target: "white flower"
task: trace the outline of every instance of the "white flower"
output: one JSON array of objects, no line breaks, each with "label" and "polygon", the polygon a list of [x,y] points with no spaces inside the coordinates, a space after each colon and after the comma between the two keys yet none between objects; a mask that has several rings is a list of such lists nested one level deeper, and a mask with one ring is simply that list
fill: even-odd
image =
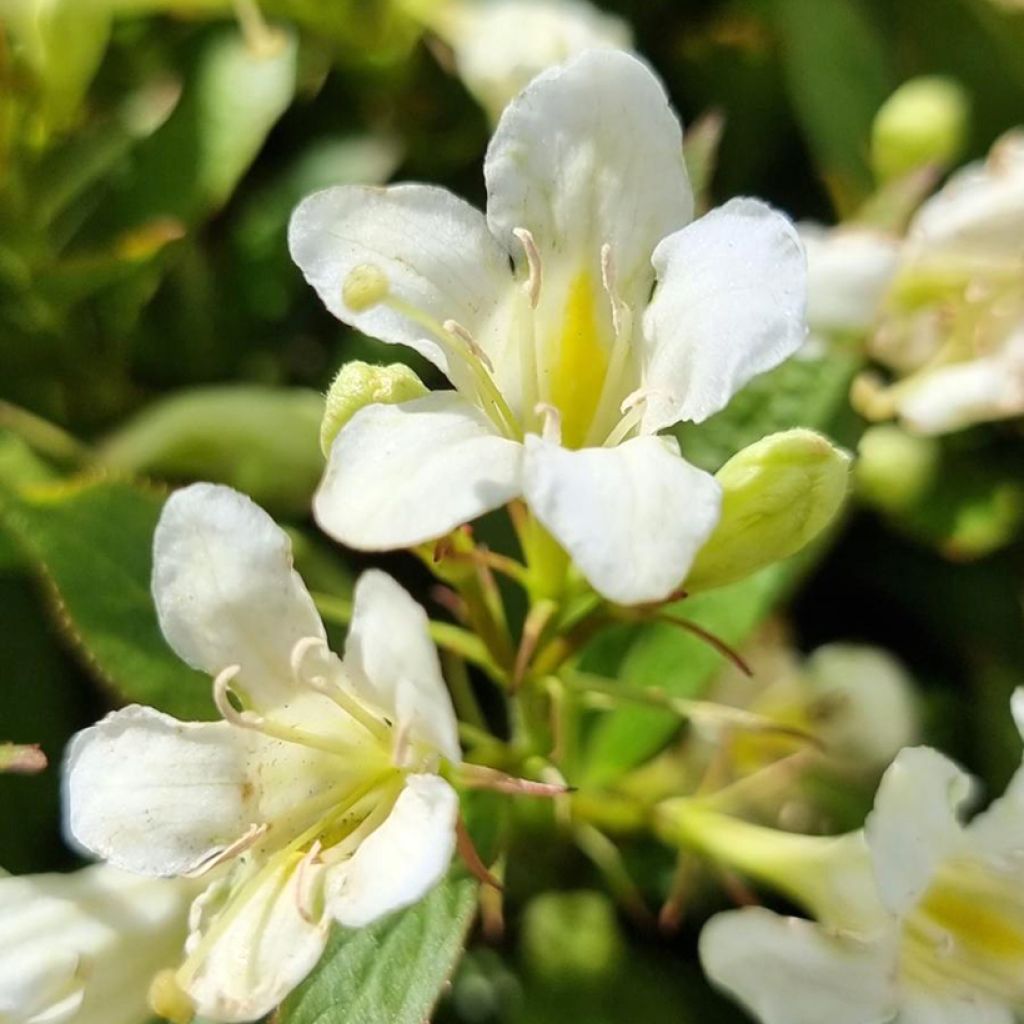
[{"label": "white flower", "polygon": [[252,1020],[271,1010],[318,961],[331,921],[356,927],[417,900],[445,874],[454,846],[457,796],[436,773],[439,757],[460,760],[455,719],[422,609],[392,579],[377,571],[365,572],[356,585],[353,615],[343,661],[329,651],[315,605],[292,567],[289,539],[260,508],[230,488],[199,484],[175,493],[165,506],[155,537],[153,591],[165,637],[184,661],[215,676],[214,697],[224,722],[191,724],[136,705],[114,713],[74,738],[65,763],[68,833],[84,848],[124,870],[146,875],[196,876],[232,860],[234,870],[220,875],[194,903],[185,960],[175,978],[201,1015],[224,1021]]},{"label": "white flower", "polygon": [[895,272],[901,243],[893,236],[871,228],[843,225],[830,229],[816,223],[804,222],[797,226],[807,254],[807,319],[812,335],[865,335],[876,319],[882,300]]},{"label": "white flower", "polygon": [[484,0],[480,2],[450,2],[433,5],[428,20],[444,40],[452,47],[457,71],[467,88],[495,122],[509,102],[538,74],[590,49],[607,48],[627,50],[632,46],[631,32],[626,22],[602,12],[584,0]]},{"label": "white flower", "polygon": [[147,1006],[147,993],[154,974],[176,961],[185,937],[189,903],[196,890],[194,883],[165,879],[139,878],[105,865],[94,865],[67,875],[50,874],[0,878],[0,1019],[7,1024],[141,1024],[151,1016]]},{"label": "white flower", "polygon": [[678,586],[719,516],[720,490],[712,477],[682,460],[676,442],[657,433],[681,420],[702,421],[722,408],[750,378],[777,365],[803,342],[804,255],[789,220],[759,202],[739,198],[691,223],[692,197],[682,160],[681,131],[660,84],[645,65],[625,53],[595,50],[539,77],[504,111],[484,163],[489,196],[487,218],[447,192],[427,185],[331,188],[307,198],[292,215],[291,254],[333,315],[372,336],[414,348],[440,368],[456,388],[405,403],[365,407],[337,434],[314,508],[324,530],[349,546],[373,551],[425,543],[520,495],[599,593],[624,605],[664,599]]},{"label": "white flower", "polygon": [[[786,889],[818,917],[818,923],[780,916],[761,908],[727,912],[712,919],[701,934],[701,956],[708,975],[744,1003],[765,1024],[874,1024],[1012,1024],[1024,1010],[1024,768],[1012,780],[1005,795],[965,826],[957,813],[973,791],[973,780],[951,761],[928,747],[905,748],[886,772],[864,832],[839,839],[801,838],[804,843],[827,845],[838,855],[822,859],[818,870],[795,871]],[[1024,690],[1012,699],[1018,727],[1024,729]]]},{"label": "white flower", "polygon": [[863,382],[855,394],[858,406],[872,419],[898,415],[908,428],[919,434],[942,434],[978,423],[1024,415],[1024,132],[1017,130],[997,141],[986,161],[963,168],[919,210],[910,226],[888,302],[889,312],[871,342],[872,355],[902,375],[889,389]]}]

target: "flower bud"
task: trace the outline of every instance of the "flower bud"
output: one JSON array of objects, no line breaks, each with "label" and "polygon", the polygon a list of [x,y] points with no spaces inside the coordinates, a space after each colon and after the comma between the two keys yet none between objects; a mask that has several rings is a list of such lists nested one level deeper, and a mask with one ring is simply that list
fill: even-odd
[{"label": "flower bud", "polygon": [[413,371],[405,365],[398,363],[385,366],[373,365],[358,360],[343,364],[327,393],[326,406],[320,432],[320,443],[325,456],[329,451],[335,437],[345,424],[362,408],[371,404],[399,404],[427,394],[427,388]]},{"label": "flower bud", "polygon": [[914,506],[933,483],[939,462],[939,445],[934,439],[912,435],[896,425],[885,424],[869,428],[861,438],[858,448],[858,459],[855,470],[855,479],[859,494],[874,506],[890,512]]},{"label": "flower bud", "polygon": [[607,975],[619,966],[624,952],[622,936],[611,901],[604,894],[593,891],[546,893],[532,900],[524,914],[522,939],[524,955],[528,965],[536,974],[549,981],[568,985],[587,979],[597,979]]},{"label": "flower bud", "polygon": [[821,435],[809,430],[796,429],[770,435],[740,451],[715,474],[723,492],[721,520],[706,545],[702,548],[685,583],[687,590],[709,589],[739,580],[770,564],[793,555],[817,536],[834,518],[847,494],[850,457]]},{"label": "flower bud", "polygon": [[937,76],[913,78],[895,91],[878,111],[873,124],[871,146],[872,164],[876,175],[882,181],[897,178],[929,164],[950,165],[961,151],[967,127],[968,103],[964,90],[953,80]]}]

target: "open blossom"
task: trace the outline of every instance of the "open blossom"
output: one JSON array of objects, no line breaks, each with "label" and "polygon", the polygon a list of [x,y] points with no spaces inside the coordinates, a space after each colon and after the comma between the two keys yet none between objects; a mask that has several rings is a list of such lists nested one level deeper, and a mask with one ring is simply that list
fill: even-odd
[{"label": "open blossom", "polygon": [[141,878],[105,865],[94,865],[69,874],[47,874],[0,878],[0,1020],[9,1024],[141,1024],[152,1016],[147,1006],[147,995],[153,975],[175,962],[185,936],[189,904],[197,886],[187,881]]},{"label": "open blossom", "polygon": [[907,427],[921,434],[942,434],[975,424],[1024,414],[1024,132],[1016,130],[997,141],[985,162],[966,166],[921,207],[910,226],[881,325],[871,341],[871,354],[894,370],[899,379],[887,389],[864,379],[854,394],[856,404],[871,418],[899,417]]},{"label": "open blossom", "polygon": [[[958,813],[974,790],[973,780],[951,761],[928,747],[904,749],[886,772],[864,832],[836,839],[785,836],[781,842],[809,844],[822,855],[796,849],[788,870],[777,857],[776,874],[789,873],[784,889],[817,917],[817,922],[782,917],[760,907],[718,914],[706,927],[701,939],[701,958],[710,977],[736,996],[766,1024],[884,1024],[1012,1024],[1024,1010],[1024,769],[1019,770],[1004,796],[965,825]],[[1024,729],[1024,690],[1012,699],[1018,727]]]},{"label": "open blossom", "polygon": [[804,339],[805,256],[791,222],[760,202],[739,198],[691,223],[693,202],[682,158],[681,130],[659,82],[642,62],[624,53],[598,49],[539,77],[505,110],[484,162],[488,197],[487,217],[444,190],[415,184],[379,189],[340,187],[318,192],[299,205],[290,224],[291,254],[332,314],[369,335],[415,349],[443,371],[455,388],[398,404],[364,407],[337,433],[314,508],[325,531],[355,549],[380,550],[419,545],[520,496],[597,592],[624,605],[664,599],[678,586],[719,517],[720,488],[712,477],[681,459],[676,441],[657,432],[683,420],[700,422],[724,407],[736,390],[792,353]]},{"label": "open blossom", "polygon": [[184,661],[215,676],[214,698],[223,722],[185,723],[145,707],[128,706],[78,734],[68,750],[65,772],[68,831],[77,844],[125,871],[154,876],[200,876],[220,868],[192,908],[185,958],[174,981],[200,1015],[226,1021],[254,1020],[272,1009],[318,961],[332,920],[355,928],[419,899],[446,872],[454,847],[457,795],[436,773],[441,758],[460,760],[455,719],[422,609],[389,576],[370,570],[356,584],[353,615],[343,660],[329,651],[320,617],[292,565],[289,539],[260,508],[230,488],[199,484],[175,493],[166,504],[155,536],[153,590],[164,635]]},{"label": "open blossom", "polygon": [[538,74],[588,50],[600,48],[630,49],[632,42],[629,26],[623,21],[601,11],[584,0],[487,0],[483,2],[448,0],[424,7],[426,20],[452,48],[457,71],[467,88],[495,121],[508,103]]}]

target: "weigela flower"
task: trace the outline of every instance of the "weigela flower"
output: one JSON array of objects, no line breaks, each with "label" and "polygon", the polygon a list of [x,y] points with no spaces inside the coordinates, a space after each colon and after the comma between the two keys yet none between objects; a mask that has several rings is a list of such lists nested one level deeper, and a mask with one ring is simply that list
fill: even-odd
[{"label": "weigela flower", "polygon": [[185,935],[189,904],[196,891],[196,884],[178,880],[141,878],[105,865],[94,865],[69,874],[47,874],[0,878],[0,1019],[9,1024],[141,1024],[151,1016],[147,1006],[147,995],[153,975],[177,961]]},{"label": "weigela flower", "polygon": [[676,442],[657,433],[682,420],[702,421],[725,406],[735,391],[794,352],[804,338],[805,257],[792,223],[760,202],[739,198],[691,223],[693,202],[682,158],[682,133],[660,84],[644,64],[625,53],[592,51],[538,78],[504,111],[484,166],[489,198],[486,217],[444,190],[415,184],[381,189],[338,187],[312,195],[297,208],[290,226],[291,254],[332,314],[369,335],[413,348],[442,370],[454,387],[406,403],[363,407],[337,434],[315,503],[316,518],[328,533],[355,549],[380,550],[418,545],[520,496],[599,593],[624,605],[664,599],[678,586],[719,516],[720,490],[713,478],[682,460]]},{"label": "weigela flower", "polygon": [[854,401],[865,415],[879,420],[897,415],[907,427],[920,434],[942,434],[978,423],[1024,415],[1024,132],[1017,130],[998,140],[984,163],[969,165],[951,177],[947,185],[921,207],[910,226],[881,324],[871,341],[871,353],[900,376],[888,389],[864,377],[854,392]]},{"label": "weigela flower", "polygon": [[229,488],[199,484],[173,494],[164,508],[154,540],[153,592],[165,637],[183,660],[215,677],[213,693],[223,721],[192,724],[140,706],[125,707],[75,736],[65,766],[68,832],[81,847],[124,870],[144,875],[198,876],[219,868],[215,879],[193,905],[185,957],[174,982],[202,1016],[225,1021],[253,1020],[268,1012],[316,964],[333,920],[354,928],[417,900],[444,875],[454,849],[457,796],[436,772],[441,758],[460,761],[455,719],[422,609],[387,575],[369,570],[357,581],[352,619],[343,660],[330,652],[314,603],[292,566],[289,539],[261,509]]},{"label": "weigela flower", "polygon": [[449,0],[426,7],[425,19],[452,49],[458,76],[495,122],[509,102],[537,75],[588,50],[601,48],[630,49],[633,43],[629,26],[623,21],[599,10],[584,0],[488,0],[482,3]]},{"label": "weigela flower", "polygon": [[[958,814],[974,790],[974,781],[950,760],[928,747],[904,749],[886,772],[864,832],[834,839],[783,836],[793,855],[788,866],[776,855],[772,869],[786,891],[815,915],[818,922],[782,917],[760,907],[719,914],[704,927],[700,954],[709,976],[739,999],[766,1024],[883,1024],[1012,1024],[1024,1009],[1024,768],[1012,780],[1005,795],[965,825]],[[1018,727],[1024,729],[1024,690],[1012,699]]]}]

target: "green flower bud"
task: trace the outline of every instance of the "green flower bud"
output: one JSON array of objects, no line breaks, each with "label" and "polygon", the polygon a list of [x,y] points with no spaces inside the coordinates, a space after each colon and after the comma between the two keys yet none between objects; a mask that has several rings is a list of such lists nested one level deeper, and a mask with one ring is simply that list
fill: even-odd
[{"label": "green flower bud", "polygon": [[537,975],[553,983],[569,985],[588,979],[598,979],[612,972],[620,965],[624,952],[624,945],[613,905],[607,895],[594,891],[550,892],[534,898],[524,912],[522,936],[522,951],[528,967]]},{"label": "green flower bud", "polygon": [[934,482],[940,455],[938,442],[934,439],[912,435],[896,425],[884,424],[868,429],[861,438],[858,448],[858,459],[855,471],[855,480],[860,496],[872,505],[890,512],[908,508],[917,504]]},{"label": "green flower bud", "polygon": [[399,404],[427,394],[427,388],[409,366],[398,363],[385,366],[373,365],[358,360],[343,364],[331,385],[326,398],[326,406],[320,432],[320,444],[325,455],[329,452],[334,439],[345,424],[361,409],[370,404]]},{"label": "green flower bud", "polygon": [[953,80],[936,75],[911,79],[894,92],[878,111],[873,124],[871,146],[872,165],[879,180],[884,181],[900,177],[929,164],[950,165],[961,151],[967,129],[969,106],[964,89]]},{"label": "green flower bud", "polygon": [[723,490],[722,517],[712,536],[699,553],[684,585],[688,591],[707,589],[739,580],[770,564],[793,555],[817,536],[834,519],[848,491],[850,457],[823,436],[810,430],[796,429],[771,435],[740,451],[721,468],[716,477]]}]

